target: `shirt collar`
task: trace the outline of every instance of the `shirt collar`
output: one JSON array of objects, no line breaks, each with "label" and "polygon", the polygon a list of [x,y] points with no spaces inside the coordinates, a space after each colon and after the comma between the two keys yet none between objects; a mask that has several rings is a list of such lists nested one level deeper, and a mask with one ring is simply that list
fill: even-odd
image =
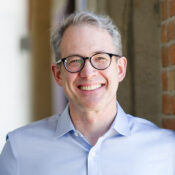
[{"label": "shirt collar", "polygon": [[[129,136],[131,133],[129,125],[129,123],[127,115],[123,110],[119,104],[118,102],[117,105],[117,113],[113,123],[112,124],[110,128],[116,130],[117,132],[118,133],[125,136]],[[75,129],[71,120],[69,113],[69,109],[68,104],[65,109],[61,115],[59,117],[58,115],[58,120],[56,129],[56,133],[57,137],[60,137],[67,133],[71,131],[74,131]]]},{"label": "shirt collar", "polygon": [[56,135],[57,137],[61,137],[62,136],[70,131],[75,130],[75,129],[72,122],[69,114],[69,111],[68,104],[62,114],[58,116],[58,118],[56,130]]},{"label": "shirt collar", "polygon": [[117,113],[113,123],[111,126],[111,128],[115,129],[118,133],[125,136],[129,136],[131,133],[131,132],[130,128],[127,114],[125,113],[117,101]]}]

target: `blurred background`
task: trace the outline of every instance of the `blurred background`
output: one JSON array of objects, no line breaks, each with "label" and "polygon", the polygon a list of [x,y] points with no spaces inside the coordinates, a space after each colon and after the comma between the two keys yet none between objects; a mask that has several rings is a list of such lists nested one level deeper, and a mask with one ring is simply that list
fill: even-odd
[{"label": "blurred background", "polygon": [[110,16],[119,28],[123,38],[123,55],[127,57],[128,61],[128,68],[126,77],[119,87],[118,98],[119,102],[123,107],[125,111],[134,115],[150,120],[161,127],[175,129],[175,0],[151,0],[147,1],[133,0],[35,0],[0,0],[1,4],[0,9],[0,89],[0,152],[5,142],[6,134],[14,129],[43,118],[62,111],[66,103],[62,89],[56,85],[51,75],[50,67],[54,59],[50,47],[49,41],[51,30],[63,16],[71,13],[77,10],[88,10],[96,13]]}]

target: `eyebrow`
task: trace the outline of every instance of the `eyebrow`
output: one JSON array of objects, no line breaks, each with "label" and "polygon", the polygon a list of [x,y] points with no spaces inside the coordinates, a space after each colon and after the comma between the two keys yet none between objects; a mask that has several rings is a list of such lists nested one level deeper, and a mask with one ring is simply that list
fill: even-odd
[{"label": "eyebrow", "polygon": [[73,53],[65,57],[61,58],[62,59],[72,56],[76,56],[85,57],[89,57],[99,53],[99,54],[102,53],[109,53],[106,51],[96,51],[91,54],[89,55],[91,56],[86,56],[76,53],[78,54],[74,53],[76,54]]}]

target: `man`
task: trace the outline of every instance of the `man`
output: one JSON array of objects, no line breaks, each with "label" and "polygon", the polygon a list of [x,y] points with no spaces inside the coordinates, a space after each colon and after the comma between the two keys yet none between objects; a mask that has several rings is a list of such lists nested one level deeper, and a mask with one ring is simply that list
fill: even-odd
[{"label": "man", "polygon": [[175,132],[159,128],[150,122],[142,119],[127,115],[116,101],[117,97],[116,93],[120,82],[124,79],[126,71],[127,60],[122,55],[121,38],[118,29],[112,24],[111,19],[86,12],[80,12],[70,15],[64,22],[60,28],[56,30],[52,37],[51,41],[56,57],[56,64],[52,64],[52,71],[55,79],[58,85],[62,86],[69,102],[63,113],[31,124],[22,128],[16,130],[8,134],[7,142],[0,157],[0,174],[3,175],[166,175],[175,175]]}]

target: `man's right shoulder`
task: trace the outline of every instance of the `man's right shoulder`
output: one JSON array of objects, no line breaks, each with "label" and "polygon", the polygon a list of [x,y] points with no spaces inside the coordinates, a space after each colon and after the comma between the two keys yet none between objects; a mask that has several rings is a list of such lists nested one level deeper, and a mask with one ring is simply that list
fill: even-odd
[{"label": "man's right shoulder", "polygon": [[7,138],[8,140],[8,137],[14,137],[25,138],[26,136],[29,137],[40,137],[44,136],[53,135],[55,132],[57,124],[57,119],[58,121],[59,114],[55,114],[55,115],[49,117],[38,121],[33,122],[27,125],[16,129],[8,133]]}]

